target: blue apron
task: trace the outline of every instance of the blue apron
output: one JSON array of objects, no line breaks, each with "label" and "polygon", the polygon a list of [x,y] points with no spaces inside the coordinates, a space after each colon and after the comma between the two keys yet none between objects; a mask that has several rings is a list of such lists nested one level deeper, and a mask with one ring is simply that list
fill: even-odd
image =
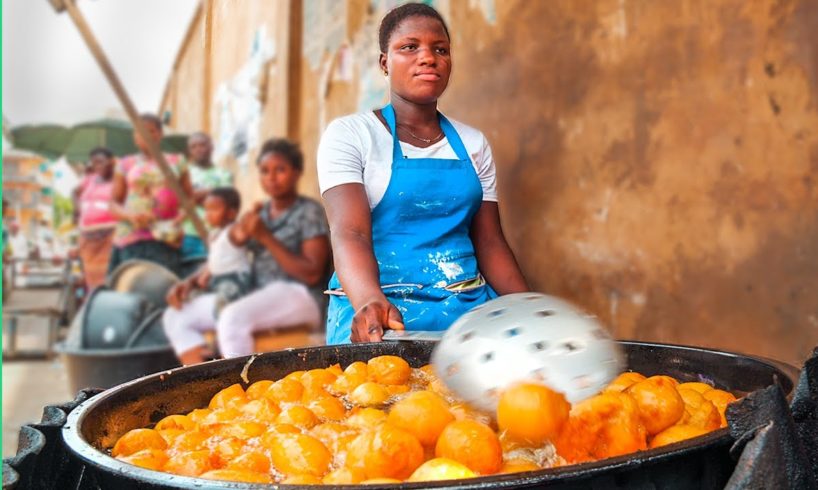
[{"label": "blue apron", "polygon": [[[482,187],[466,149],[453,126],[442,114],[438,114],[441,128],[458,158],[454,159],[408,159],[403,155],[397,135],[394,109],[389,104],[381,111],[393,136],[393,156],[391,178],[383,198],[372,211],[372,237],[374,254],[378,264],[381,288],[387,298],[401,313],[407,330],[437,331],[446,329],[466,311],[495,297],[496,293],[485,282],[480,274],[470,234],[472,220],[482,203]],[[343,292],[336,273],[329,281],[330,298],[327,321],[327,344],[349,343],[354,309]]]}]

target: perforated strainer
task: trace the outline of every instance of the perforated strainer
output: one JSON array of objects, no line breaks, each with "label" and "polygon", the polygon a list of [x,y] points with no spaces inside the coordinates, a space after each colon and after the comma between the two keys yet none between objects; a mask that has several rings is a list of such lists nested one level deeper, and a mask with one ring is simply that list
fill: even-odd
[{"label": "perforated strainer", "polygon": [[604,327],[592,317],[563,300],[539,293],[519,293],[499,297],[473,309],[462,316],[448,329],[432,354],[432,363],[439,376],[456,395],[476,407],[491,412],[495,411],[499,393],[513,383],[526,380],[540,382],[565,395],[570,402],[574,403],[596,394],[619,374],[623,367],[623,355]]}]

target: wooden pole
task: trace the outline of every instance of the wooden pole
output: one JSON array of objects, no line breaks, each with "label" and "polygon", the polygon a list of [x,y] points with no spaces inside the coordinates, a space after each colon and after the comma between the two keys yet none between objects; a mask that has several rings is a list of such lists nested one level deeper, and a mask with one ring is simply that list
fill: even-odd
[{"label": "wooden pole", "polygon": [[196,211],[195,205],[183,189],[164,157],[159,146],[159,142],[154,141],[144,126],[140,117],[118,77],[82,14],[76,6],[73,0],[49,0],[52,5],[59,12],[66,10],[73,21],[113,89],[137,132],[148,145],[150,154],[158,164],[167,182],[179,198],[182,207],[194,226],[200,238],[207,244],[207,231]]},{"label": "wooden pole", "polygon": [[212,41],[213,19],[213,0],[203,0],[204,4],[204,55],[203,72],[203,100],[202,127],[208,134],[212,133],[211,121],[212,79]]}]

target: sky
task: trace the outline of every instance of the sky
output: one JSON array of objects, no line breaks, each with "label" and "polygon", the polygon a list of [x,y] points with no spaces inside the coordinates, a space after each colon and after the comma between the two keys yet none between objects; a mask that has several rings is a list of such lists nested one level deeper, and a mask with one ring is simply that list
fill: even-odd
[{"label": "sky", "polygon": [[[12,127],[23,124],[50,123],[69,125],[104,117],[113,109],[124,115],[117,98],[67,13],[57,14],[48,0],[2,0],[2,111]],[[176,55],[199,0],[78,0],[79,7],[139,112],[157,111]]]}]

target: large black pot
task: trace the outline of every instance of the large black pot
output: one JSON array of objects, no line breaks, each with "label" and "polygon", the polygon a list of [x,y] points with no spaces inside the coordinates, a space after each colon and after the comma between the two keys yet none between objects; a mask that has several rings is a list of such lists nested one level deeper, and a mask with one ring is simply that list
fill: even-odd
[{"label": "large black pot", "polygon": [[[345,366],[354,361],[364,361],[379,355],[389,354],[401,356],[415,367],[428,363],[434,342],[385,342],[381,343],[319,347],[262,354],[256,357],[217,361],[156,374],[121,385],[92,398],[71,412],[62,434],[72,453],[83,462],[103,489],[188,489],[192,488],[239,489],[259,488],[259,485],[223,482],[184,477],[143,469],[118,461],[105,453],[121,435],[129,430],[154,424],[166,415],[185,412],[204,406],[218,390],[237,382],[247,385],[262,379],[277,379],[295,370],[325,367],[335,363]],[[453,481],[404,484],[400,488],[460,488],[465,489],[550,487],[564,489],[595,488],[722,488],[736,465],[727,452],[733,441],[726,429],[719,429],[704,436],[661,448],[595,462],[533,472]],[[740,393],[752,392],[778,381],[786,394],[791,395],[798,372],[795,368],[781,363],[726,352],[679,346],[633,342],[621,342],[627,354],[629,368],[647,375],[667,374],[683,381],[711,380],[717,387]]]}]

